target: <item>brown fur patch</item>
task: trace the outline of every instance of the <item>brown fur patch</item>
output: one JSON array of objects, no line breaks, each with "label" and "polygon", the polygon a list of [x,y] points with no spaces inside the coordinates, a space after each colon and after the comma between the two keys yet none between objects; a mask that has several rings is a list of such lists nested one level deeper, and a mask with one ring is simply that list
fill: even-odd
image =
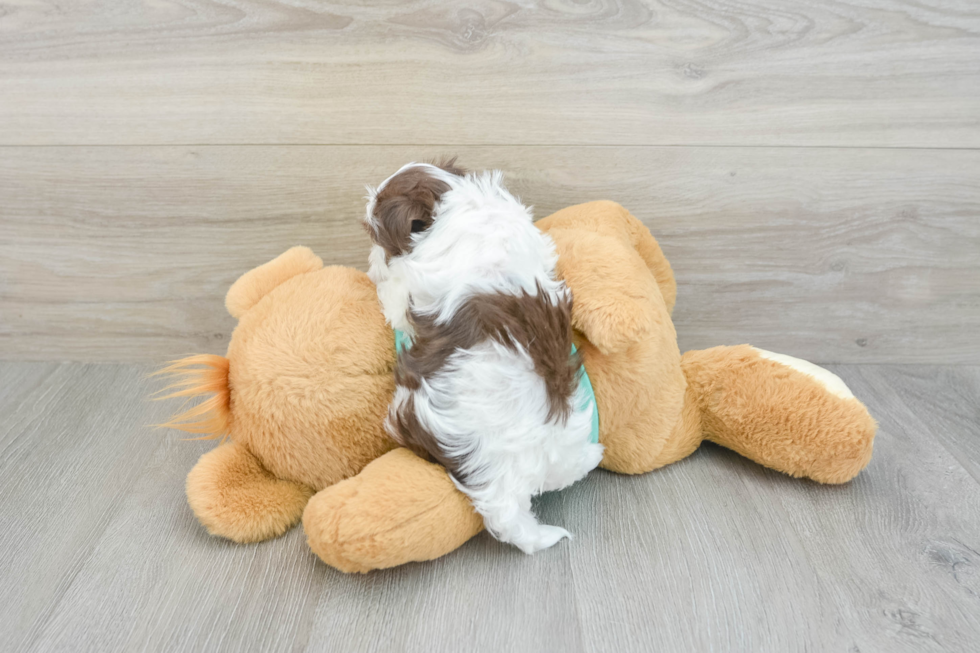
[{"label": "brown fur patch", "polygon": [[[576,389],[581,362],[577,354],[572,357],[571,299],[564,299],[554,306],[539,284],[536,295],[483,294],[474,296],[465,302],[451,321],[445,324],[436,324],[433,316],[411,314],[416,335],[411,348],[400,353],[396,370],[396,383],[412,390],[418,389],[423,379],[431,377],[444,367],[450,355],[458,350],[467,350],[488,339],[492,339],[512,349],[523,348],[532,359],[535,371],[545,382],[549,405],[548,419],[553,420],[566,420],[569,413],[569,399]],[[424,429],[415,416],[414,404],[410,399],[394,417],[393,424],[402,442],[417,453],[429,455],[458,476],[458,462],[450,459],[441,452],[434,437]]]},{"label": "brown fur patch", "polygon": [[453,156],[454,157],[433,162],[433,165],[442,169],[447,172],[456,176],[463,176],[467,174],[467,170],[461,167],[456,164],[457,157]]},{"label": "brown fur patch", "polygon": [[[412,234],[427,230],[434,220],[433,211],[441,197],[450,187],[446,182],[435,177],[425,167],[413,167],[391,178],[377,194],[373,214],[376,230],[366,225],[374,242],[382,247],[389,258],[410,252]],[[466,171],[456,165],[456,157],[432,164],[450,174],[458,176],[464,175]]]}]

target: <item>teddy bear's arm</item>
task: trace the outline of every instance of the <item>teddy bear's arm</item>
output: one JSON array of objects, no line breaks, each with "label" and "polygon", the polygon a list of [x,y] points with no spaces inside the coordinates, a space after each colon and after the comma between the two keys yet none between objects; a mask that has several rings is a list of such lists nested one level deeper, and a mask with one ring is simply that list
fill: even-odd
[{"label": "teddy bear's arm", "polygon": [[243,274],[230,288],[225,299],[226,308],[233,317],[240,318],[246,311],[257,303],[271,291],[289,279],[297,275],[318,270],[323,267],[322,260],[307,247],[297,246],[291,248],[276,258]]},{"label": "teddy bear's arm", "polygon": [[453,551],[483,529],[483,521],[473,508],[468,498],[457,489],[443,467],[423,460],[405,448],[397,448],[372,461],[359,474],[320,491],[309,502],[303,514],[303,523],[311,549],[326,563],[344,572],[361,572],[391,567],[409,562],[431,560]]},{"label": "teddy bear's arm", "polygon": [[616,353],[652,334],[669,315],[655,278],[636,250],[621,239],[594,233],[554,229],[549,232],[555,242],[559,256],[557,270],[572,292],[573,300],[572,323],[605,355]]},{"label": "teddy bear's arm", "polygon": [[298,522],[313,490],[307,486],[276,478],[243,446],[235,443],[226,443],[203,455],[188,475],[186,483],[186,491],[189,504],[197,517],[210,533],[242,543],[260,541],[281,535]]},{"label": "teddy bear's arm", "polygon": [[607,236],[619,240],[638,254],[655,278],[668,313],[672,312],[676,297],[676,284],[671,266],[650,230],[624,207],[614,201],[600,200],[568,207],[540,220],[535,224],[546,233],[559,232],[563,238],[590,238],[587,234]]}]

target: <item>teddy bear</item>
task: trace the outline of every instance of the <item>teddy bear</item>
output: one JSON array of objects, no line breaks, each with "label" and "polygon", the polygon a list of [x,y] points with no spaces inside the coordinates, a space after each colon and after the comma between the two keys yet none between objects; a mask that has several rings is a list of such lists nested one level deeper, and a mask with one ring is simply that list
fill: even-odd
[{"label": "teddy bear", "polygon": [[[396,445],[383,426],[394,388],[395,334],[383,317],[374,286],[364,273],[347,267],[327,266],[308,248],[296,247],[241,276],[227,292],[226,308],[238,321],[225,356],[199,355],[177,361],[160,371],[175,378],[166,397],[207,398],[164,425],[222,441],[198,460],[186,479],[187,502],[208,532],[245,544],[279,536],[302,520],[309,546],[325,563],[345,572],[362,572],[433,559],[448,554],[484,529],[482,521],[443,467]],[[670,265],[647,227],[623,207],[607,200],[569,207],[535,223],[555,241],[559,273],[572,291],[574,342],[593,387],[599,418],[599,439],[606,449],[600,467],[621,474],[644,474],[690,455],[707,439],[771,469],[824,484],[843,484],[857,475],[870,461],[877,423],[837,376],[811,363],[746,345],[722,346],[680,354],[671,315],[677,290]]]}]

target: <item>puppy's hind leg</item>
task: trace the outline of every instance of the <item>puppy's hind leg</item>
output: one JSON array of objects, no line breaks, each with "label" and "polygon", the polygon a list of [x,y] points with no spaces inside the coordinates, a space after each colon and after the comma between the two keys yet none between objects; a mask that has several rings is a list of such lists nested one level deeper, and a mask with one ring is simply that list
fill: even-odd
[{"label": "puppy's hind leg", "polygon": [[477,497],[470,495],[476,510],[483,516],[485,526],[497,540],[514,545],[526,554],[532,554],[552,546],[565,537],[571,539],[572,535],[562,527],[540,524],[531,510],[531,495],[514,496],[500,492],[492,486],[479,492]]}]

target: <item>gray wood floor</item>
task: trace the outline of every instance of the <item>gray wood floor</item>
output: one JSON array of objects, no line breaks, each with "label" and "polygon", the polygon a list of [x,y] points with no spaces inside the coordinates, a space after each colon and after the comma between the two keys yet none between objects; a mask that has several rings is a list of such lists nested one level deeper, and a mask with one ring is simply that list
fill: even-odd
[{"label": "gray wood floor", "polygon": [[537,505],[546,521],[570,527],[576,539],[530,558],[483,535],[441,560],[365,575],[346,576],[319,563],[307,548],[301,527],[274,541],[244,547],[209,537],[197,523],[183,499],[183,476],[211,443],[189,442],[147,426],[162,419],[171,406],[148,403],[144,365],[4,363],[0,365],[0,635],[4,650],[441,651],[976,651],[980,626],[980,368],[900,365],[834,367],[882,423],[871,466],[849,486],[823,487],[770,472],[718,447],[707,446],[686,461],[639,478],[596,472],[566,492],[545,496]]}]

